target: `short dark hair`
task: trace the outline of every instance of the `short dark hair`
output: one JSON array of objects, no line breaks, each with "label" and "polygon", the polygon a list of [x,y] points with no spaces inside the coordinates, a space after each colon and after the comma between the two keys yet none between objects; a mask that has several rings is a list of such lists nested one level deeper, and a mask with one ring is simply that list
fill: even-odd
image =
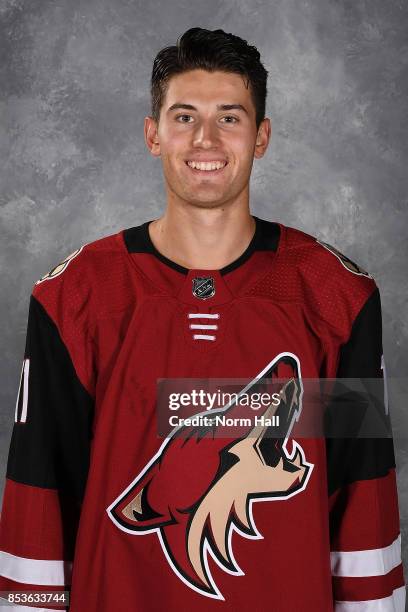
[{"label": "short dark hair", "polygon": [[256,123],[257,129],[265,116],[265,108],[267,92],[267,78],[268,72],[260,61],[260,54],[256,47],[248,44],[246,40],[230,33],[226,33],[222,29],[210,30],[195,27],[190,29],[177,39],[176,45],[166,47],[159,51],[154,60],[151,79],[151,97],[152,117],[158,122],[165,95],[167,91],[170,77],[195,69],[203,69],[210,72],[217,71],[231,72],[244,76],[247,80],[246,87],[250,86],[250,91],[256,112]]}]

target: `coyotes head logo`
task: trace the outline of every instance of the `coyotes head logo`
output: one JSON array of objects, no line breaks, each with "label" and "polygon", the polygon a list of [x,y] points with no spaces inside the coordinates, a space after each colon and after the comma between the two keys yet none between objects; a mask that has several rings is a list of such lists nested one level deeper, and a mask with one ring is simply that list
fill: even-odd
[{"label": "coyotes head logo", "polygon": [[35,284],[39,284],[44,281],[49,280],[56,277],[63,273],[69,264],[82,250],[84,246],[82,246],[73,252],[69,255],[62,261],[53,268],[46,274],[41,277]]},{"label": "coyotes head logo", "polygon": [[[108,515],[117,527],[130,534],[137,535],[157,534],[167,561],[178,577],[188,586],[200,594],[217,599],[224,599],[212,577],[209,564],[209,556],[226,572],[234,576],[244,575],[233,555],[232,544],[233,531],[248,539],[259,539],[263,537],[257,530],[253,520],[252,503],[285,500],[301,492],[307,485],[313,466],[306,461],[302,447],[293,440],[291,454],[286,447],[287,439],[294,423],[300,416],[303,389],[298,358],[292,353],[280,353],[240,393],[248,392],[261,378],[273,377],[289,379],[280,389],[280,402],[278,406],[271,404],[262,410],[267,425],[257,425],[244,428],[237,439],[215,437],[217,426],[190,427],[182,426],[175,428],[165,440],[156,454],[130,484],[107,509]],[[223,414],[233,418],[243,413],[235,398],[226,407],[205,412],[207,416]],[[271,437],[270,417],[279,416],[281,438]]]},{"label": "coyotes head logo", "polygon": [[345,255],[329,244],[318,239],[315,240],[323,246],[333,254],[337,257],[344,267],[349,271],[355,274],[362,275],[371,278],[373,277],[370,274],[350,259]]}]

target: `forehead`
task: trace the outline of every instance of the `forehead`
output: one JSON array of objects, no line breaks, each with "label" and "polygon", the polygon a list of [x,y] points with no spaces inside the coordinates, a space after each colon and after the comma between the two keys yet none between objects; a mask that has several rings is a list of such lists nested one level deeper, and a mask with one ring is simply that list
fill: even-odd
[{"label": "forehead", "polygon": [[167,108],[176,102],[183,102],[195,105],[204,104],[215,104],[239,103],[246,104],[247,109],[251,100],[250,89],[246,87],[247,79],[242,75],[220,71],[210,72],[198,69],[182,73],[174,76],[170,78],[165,99],[165,106]]}]

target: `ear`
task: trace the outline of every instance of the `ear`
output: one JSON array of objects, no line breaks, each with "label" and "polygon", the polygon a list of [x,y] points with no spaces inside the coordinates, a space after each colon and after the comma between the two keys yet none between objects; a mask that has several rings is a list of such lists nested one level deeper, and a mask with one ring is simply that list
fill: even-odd
[{"label": "ear", "polygon": [[143,485],[139,482],[120,498],[114,508],[110,511],[114,519],[123,526],[128,529],[135,531],[148,531],[155,528],[163,526],[172,522],[172,518],[167,510],[165,515],[158,512],[150,505],[148,492],[151,481]]},{"label": "ear", "polygon": [[147,116],[144,120],[144,134],[145,142],[149,150],[153,156],[160,156],[160,145],[158,131],[158,124],[153,117]]},{"label": "ear", "polygon": [[272,128],[271,127],[271,122],[269,118],[262,119],[262,121],[258,129],[258,131],[255,146],[254,157],[259,158],[263,157],[267,149],[271,135]]}]

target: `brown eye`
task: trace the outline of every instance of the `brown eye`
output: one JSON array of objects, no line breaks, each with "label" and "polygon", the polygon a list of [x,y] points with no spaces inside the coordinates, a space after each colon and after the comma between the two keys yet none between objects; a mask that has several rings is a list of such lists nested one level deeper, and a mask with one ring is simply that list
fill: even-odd
[{"label": "brown eye", "polygon": [[[180,115],[176,116],[176,120],[178,120],[178,119],[183,117],[186,118],[184,117],[192,118],[191,116],[187,114],[182,114],[184,115]],[[180,121],[183,123],[187,123],[190,121]]]}]

